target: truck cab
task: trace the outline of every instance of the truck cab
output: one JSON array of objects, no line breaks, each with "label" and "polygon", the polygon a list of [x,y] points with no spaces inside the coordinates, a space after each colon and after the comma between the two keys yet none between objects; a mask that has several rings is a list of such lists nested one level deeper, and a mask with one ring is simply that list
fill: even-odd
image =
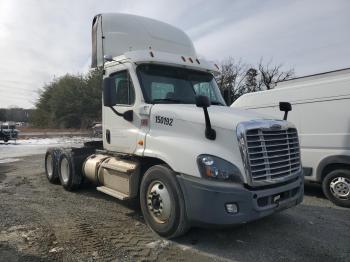
[{"label": "truck cab", "polygon": [[303,198],[303,175],[301,166],[297,129],[288,121],[273,119],[254,113],[228,107],[221,95],[214,77],[218,72],[218,66],[202,58],[198,57],[191,41],[185,33],[170,25],[143,17],[121,14],[101,14],[94,18],[92,27],[93,49],[92,67],[103,66],[103,108],[102,112],[103,138],[102,145],[91,144],[79,149],[62,149],[56,148],[48,150],[45,159],[46,173],[49,180],[53,182],[59,180],[68,191],[77,188],[84,177],[96,184],[98,190],[122,200],[138,198],[146,222],[152,230],[164,237],[171,238],[184,234],[191,226],[208,225],[229,225],[245,223],[299,204]]}]

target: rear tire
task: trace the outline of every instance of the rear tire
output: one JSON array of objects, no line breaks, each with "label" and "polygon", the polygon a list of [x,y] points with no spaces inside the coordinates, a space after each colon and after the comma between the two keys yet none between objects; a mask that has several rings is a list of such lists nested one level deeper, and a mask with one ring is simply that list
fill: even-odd
[{"label": "rear tire", "polygon": [[71,150],[67,150],[63,151],[59,158],[58,165],[58,173],[59,179],[62,185],[66,190],[71,191],[75,190],[79,188],[83,182],[83,176],[81,171],[81,167],[79,170],[79,164],[77,168],[77,166],[74,160],[73,155]]},{"label": "rear tire", "polygon": [[161,236],[169,239],[183,235],[189,230],[189,224],[186,215],[185,204],[183,194],[175,176],[174,172],[164,165],[157,165],[148,169],[142,179],[140,190],[140,205],[146,222],[150,227],[154,231]]},{"label": "rear tire", "polygon": [[346,207],[350,208],[350,170],[344,169],[338,169],[334,170],[327,174],[322,183],[322,187],[323,191],[327,198],[335,204],[339,206]]},{"label": "rear tire", "polygon": [[59,183],[58,168],[57,166],[58,164],[60,150],[58,149],[50,148],[52,149],[48,149],[45,155],[45,170],[46,176],[49,182],[55,184]]}]

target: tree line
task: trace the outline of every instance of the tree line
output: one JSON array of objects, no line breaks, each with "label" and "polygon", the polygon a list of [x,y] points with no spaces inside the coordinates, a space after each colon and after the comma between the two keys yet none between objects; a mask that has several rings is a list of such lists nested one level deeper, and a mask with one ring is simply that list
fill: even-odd
[{"label": "tree line", "polygon": [[68,74],[59,78],[54,79],[49,83],[44,86],[40,92],[39,97],[35,105],[36,108],[30,117],[30,121],[33,126],[47,128],[86,128],[90,126],[96,121],[101,121],[102,115],[101,95],[102,71],[101,69],[96,69],[91,71],[86,75],[74,75]]},{"label": "tree line", "polygon": [[[76,75],[68,74],[59,78],[53,79],[51,83],[45,84],[40,93],[33,112],[30,117],[30,122],[33,126],[45,128],[86,128],[92,125],[94,122],[101,121],[102,115],[101,95],[102,93],[102,69],[95,69],[84,75]],[[272,89],[275,82],[286,80],[294,75],[294,69],[282,70],[282,64],[273,64],[272,61],[265,62],[262,58],[256,66],[252,66],[245,63],[241,60],[236,60],[231,57],[222,61],[219,74],[216,78],[220,90],[226,99],[227,104],[229,105],[240,96],[246,93]]]},{"label": "tree line", "polygon": [[26,109],[15,107],[11,107],[13,108],[0,108],[0,122],[5,122],[9,121],[18,122],[28,122],[30,114],[33,112],[33,109]]}]

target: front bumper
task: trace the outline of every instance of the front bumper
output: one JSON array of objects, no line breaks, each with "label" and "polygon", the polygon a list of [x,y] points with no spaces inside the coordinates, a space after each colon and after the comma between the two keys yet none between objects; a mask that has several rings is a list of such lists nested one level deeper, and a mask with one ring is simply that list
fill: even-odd
[{"label": "front bumper", "polygon": [[[266,189],[256,190],[250,190],[239,184],[219,182],[182,175],[176,176],[181,187],[185,199],[187,216],[192,225],[229,225],[240,224],[255,220],[296,205],[302,202],[304,191],[304,186],[302,170],[298,177],[290,183]],[[238,212],[234,214],[226,212],[225,204],[234,203],[238,205]]]}]

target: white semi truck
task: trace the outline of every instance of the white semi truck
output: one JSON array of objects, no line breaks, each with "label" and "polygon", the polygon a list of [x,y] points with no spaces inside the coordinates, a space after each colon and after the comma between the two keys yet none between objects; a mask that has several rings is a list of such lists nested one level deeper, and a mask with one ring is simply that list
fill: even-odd
[{"label": "white semi truck", "polygon": [[99,14],[92,21],[92,67],[103,66],[103,108],[102,113],[103,141],[86,143],[82,148],[49,148],[45,157],[45,167],[48,180],[53,183],[60,182],[67,191],[77,189],[85,178],[96,184],[98,190],[121,200],[139,199],[144,219],[151,229],[163,237],[172,238],[183,234],[192,226],[242,224],[299,204],[303,198],[303,180],[297,131],[293,124],[283,120],[267,118],[262,115],[226,107],[213,75],[219,71],[216,65],[198,57],[191,41],[184,32],[168,24],[151,19],[127,14]]}]

